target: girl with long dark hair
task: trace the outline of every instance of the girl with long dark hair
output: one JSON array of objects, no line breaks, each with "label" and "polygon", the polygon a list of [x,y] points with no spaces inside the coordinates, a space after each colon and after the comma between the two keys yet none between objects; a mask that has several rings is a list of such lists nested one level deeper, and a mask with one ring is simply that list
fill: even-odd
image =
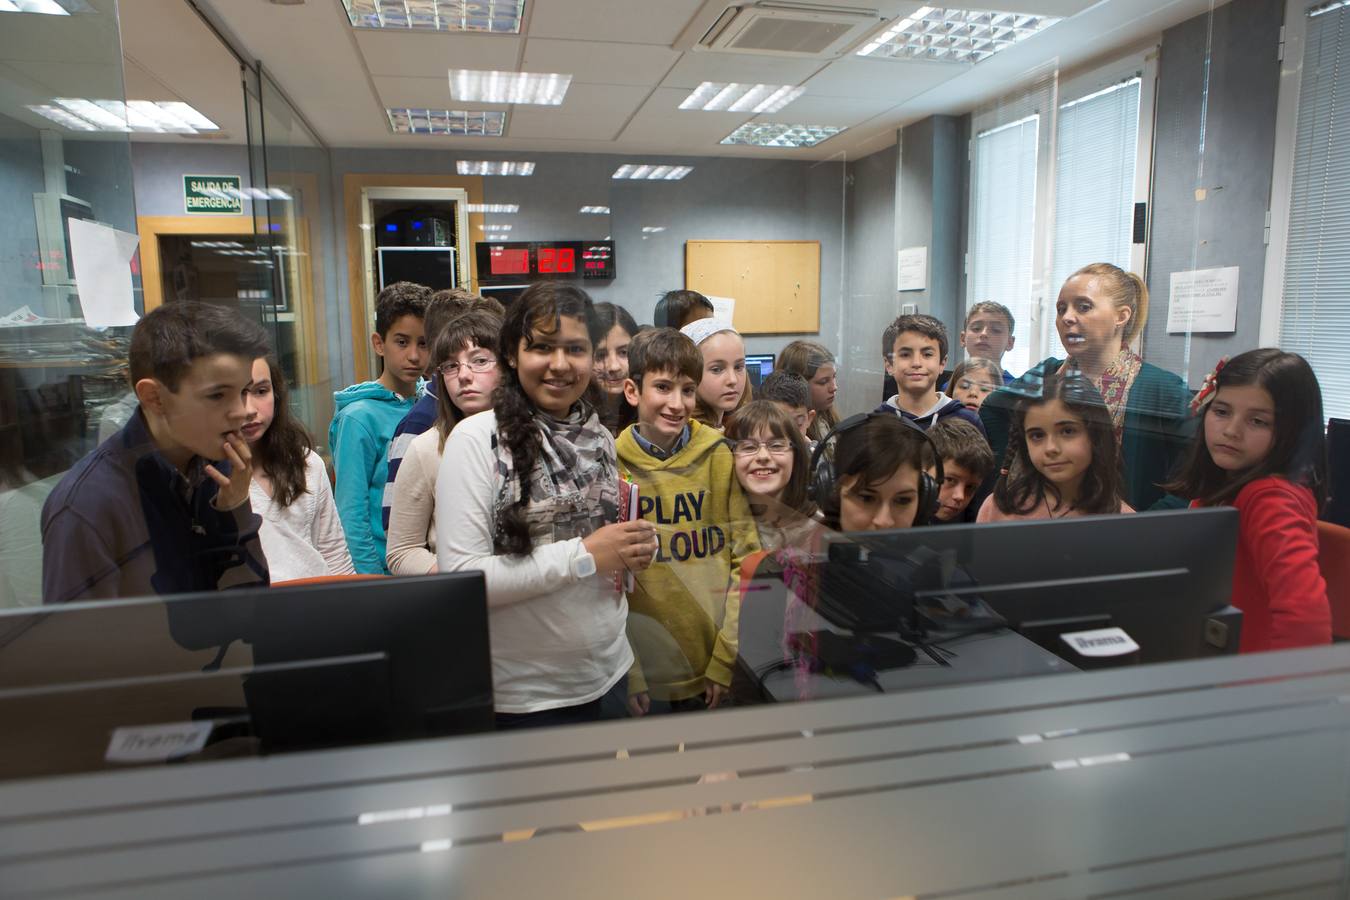
[{"label": "girl with long dark hair", "polygon": [[641,520],[618,523],[619,483],[614,440],[585,396],[592,379],[594,347],[601,336],[589,295],[573,285],[545,282],[528,287],[507,311],[496,350],[501,373],[493,409],[461,421],[447,438],[435,489],[436,506],[455,513],[436,517],[437,560],[440,571],[481,570],[486,577],[498,727],[588,722],[606,715],[624,715],[627,674],[634,660],[625,632],[627,605],[618,574],[647,568],[657,550],[653,526]]},{"label": "girl with long dark hair", "polygon": [[242,429],[243,438],[249,443],[253,461],[250,491],[251,507],[261,515],[260,541],[267,558],[272,583],[312,577],[355,573],[324,462],[314,451],[311,435],[290,413],[285,375],[274,357],[255,359],[247,400],[249,417]]}]

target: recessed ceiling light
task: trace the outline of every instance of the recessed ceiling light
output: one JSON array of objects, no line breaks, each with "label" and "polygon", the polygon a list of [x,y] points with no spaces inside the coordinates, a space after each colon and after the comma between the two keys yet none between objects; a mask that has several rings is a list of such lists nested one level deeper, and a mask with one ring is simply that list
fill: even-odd
[{"label": "recessed ceiling light", "polygon": [[651,164],[626,164],[620,166],[611,177],[615,179],[654,180],[681,180],[691,172],[693,167]]},{"label": "recessed ceiling light", "polygon": [[462,136],[502,136],[505,126],[505,111],[475,111],[417,108],[387,108],[386,111],[391,128],[395,133]]},{"label": "recessed ceiling light", "polygon": [[502,233],[511,231],[513,226],[506,224],[487,224],[479,226],[480,230],[490,233]]},{"label": "recessed ceiling light", "polygon": [[148,101],[92,100],[80,98],[56,98],[53,104],[28,105],[29,110],[74,130],[84,131],[169,133],[192,134],[219,130],[217,125],[188,104],[176,101]]},{"label": "recessed ceiling light", "polygon": [[680,105],[679,109],[688,110],[719,111],[724,110],[736,112],[771,113],[782,109],[802,94],[806,88],[783,85],[702,82]]},{"label": "recessed ceiling light", "polygon": [[579,211],[581,214],[610,215],[610,208],[606,206],[582,206]]},{"label": "recessed ceiling light", "polygon": [[843,127],[751,122],[742,126],[723,139],[720,143],[774,147],[788,147],[793,148],[813,146],[843,131]]},{"label": "recessed ceiling light", "polygon": [[647,234],[664,232],[667,228],[664,226],[642,226],[642,232]]},{"label": "recessed ceiling light", "polygon": [[342,0],[353,27],[501,33],[519,33],[525,0]]},{"label": "recessed ceiling light", "polygon": [[487,161],[458,160],[456,164],[456,172],[461,175],[496,175],[529,176],[534,172],[535,162]]},{"label": "recessed ceiling light", "polygon": [[569,74],[474,70],[449,70],[449,86],[452,99],[465,102],[527,104],[540,105],[561,105],[573,76]]},{"label": "recessed ceiling light", "polygon": [[466,205],[466,211],[471,214],[478,213],[513,214],[518,213],[520,208],[518,204],[475,204],[471,203]]},{"label": "recessed ceiling light", "polygon": [[93,11],[85,0],[0,0],[0,12],[32,13],[54,15],[67,15]]},{"label": "recessed ceiling light", "polygon": [[857,55],[890,58],[966,63],[976,63],[1060,21],[1061,17],[929,7],[924,6],[888,27],[857,51]]}]

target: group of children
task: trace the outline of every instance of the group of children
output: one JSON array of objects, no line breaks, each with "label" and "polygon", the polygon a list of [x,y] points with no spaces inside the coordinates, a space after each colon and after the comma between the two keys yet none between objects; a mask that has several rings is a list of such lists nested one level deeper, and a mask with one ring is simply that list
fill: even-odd
[{"label": "group of children", "polygon": [[[130,347],[130,377],[141,407],[127,426],[70,471],[43,508],[44,596],[47,602],[213,589],[355,573],[405,575],[480,569],[487,580],[497,725],[504,728],[713,707],[725,702],[735,664],[741,586],[766,554],[816,547],[823,532],[1134,512],[1126,501],[1118,431],[1098,386],[1074,367],[1062,367],[1013,399],[1006,449],[991,447],[980,412],[985,400],[1014,381],[1001,362],[1015,340],[1013,315],[996,302],[972,306],[958,338],[968,357],[943,381],[950,349],[944,324],[929,315],[900,315],[883,333],[882,359],[896,391],[872,412],[839,419],[837,359],[816,341],[795,341],[782,349],[776,370],[754,391],[749,385],[742,337],[695,291],[671,291],[658,302],[655,327],[639,327],[627,311],[565,283],[535,283],[507,308],[473,294],[398,283],[379,293],[371,345],[384,364],[380,378],[341,390],[330,432],[334,481],[287,406],[286,385],[261,329],[218,307],[188,302],[164,305],[139,322]],[[1297,646],[1329,641],[1329,609],[1316,561],[1316,518],[1326,490],[1320,387],[1301,356],[1256,349],[1221,366],[1195,401],[1202,420],[1185,466],[1160,488],[1197,505],[1235,505],[1243,514],[1233,602],[1245,611],[1242,650]]]}]

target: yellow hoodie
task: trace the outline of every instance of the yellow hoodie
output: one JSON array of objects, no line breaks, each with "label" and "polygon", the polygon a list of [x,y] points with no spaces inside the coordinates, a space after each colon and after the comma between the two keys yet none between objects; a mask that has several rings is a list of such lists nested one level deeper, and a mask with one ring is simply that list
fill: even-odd
[{"label": "yellow hoodie", "polygon": [[655,523],[659,548],[654,565],[637,575],[635,590],[629,594],[628,636],[637,661],[629,675],[629,694],[648,691],[654,699],[673,701],[701,695],[705,678],[728,687],[736,658],[739,602],[739,572],[742,560],[760,549],[754,521],[735,474],[732,454],[718,431],[693,420],[688,444],[665,461],[646,453],[633,436],[633,425],[623,431],[616,442],[621,475],[639,486],[639,518]]}]

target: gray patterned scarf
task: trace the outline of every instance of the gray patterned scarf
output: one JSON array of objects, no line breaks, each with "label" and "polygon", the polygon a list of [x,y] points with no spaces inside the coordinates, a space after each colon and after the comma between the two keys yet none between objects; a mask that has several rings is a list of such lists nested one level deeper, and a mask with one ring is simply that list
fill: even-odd
[{"label": "gray patterned scarf", "polygon": [[[589,535],[603,525],[617,521],[619,494],[615,442],[589,404],[581,402],[573,406],[567,419],[559,421],[538,411],[532,419],[540,433],[541,452],[530,476],[530,499],[524,514],[535,546]],[[519,485],[510,453],[494,433],[492,444],[496,457],[500,485],[494,507],[496,521],[501,522],[504,512],[514,506],[520,496]],[[494,541],[500,553],[500,535]]]}]

